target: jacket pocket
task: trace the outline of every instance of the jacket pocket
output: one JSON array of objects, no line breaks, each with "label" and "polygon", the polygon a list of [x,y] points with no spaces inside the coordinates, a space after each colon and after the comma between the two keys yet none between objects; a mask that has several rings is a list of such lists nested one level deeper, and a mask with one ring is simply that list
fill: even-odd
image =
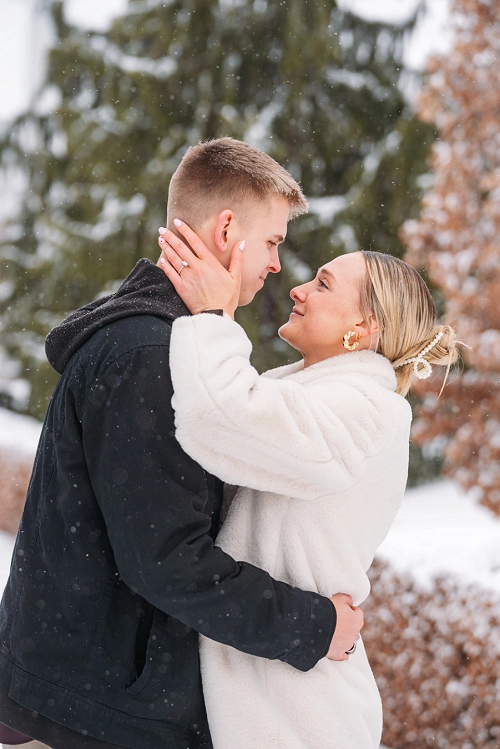
[{"label": "jacket pocket", "polygon": [[159,613],[156,609],[153,619],[151,629],[149,635],[143,666],[140,672],[138,672],[136,678],[126,689],[127,693],[134,696],[139,694],[146,686],[150,680],[154,670],[157,659],[160,646],[160,638],[161,632],[158,626],[158,621]]}]

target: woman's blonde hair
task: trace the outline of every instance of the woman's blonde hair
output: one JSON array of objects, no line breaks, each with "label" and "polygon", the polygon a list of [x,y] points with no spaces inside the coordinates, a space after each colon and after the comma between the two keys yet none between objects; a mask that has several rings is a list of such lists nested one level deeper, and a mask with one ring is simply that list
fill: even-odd
[{"label": "woman's blonde hair", "polygon": [[[360,310],[367,323],[372,315],[375,319],[379,330],[376,350],[392,362],[397,378],[397,392],[404,396],[409,392],[416,362],[407,362],[416,357],[435,341],[437,334],[443,334],[424,355],[424,359],[431,364],[449,367],[457,361],[459,354],[455,332],[450,326],[436,324],[436,309],[427,285],[417,271],[407,263],[391,255],[363,250],[367,271],[360,293]],[[416,365],[420,371],[421,361]]]}]

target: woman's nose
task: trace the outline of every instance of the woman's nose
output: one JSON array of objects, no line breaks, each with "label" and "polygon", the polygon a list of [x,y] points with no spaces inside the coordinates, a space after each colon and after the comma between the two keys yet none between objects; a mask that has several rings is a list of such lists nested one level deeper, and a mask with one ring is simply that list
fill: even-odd
[{"label": "woman's nose", "polygon": [[307,296],[306,284],[300,286],[292,288],[290,292],[290,296],[293,301],[304,302]]}]

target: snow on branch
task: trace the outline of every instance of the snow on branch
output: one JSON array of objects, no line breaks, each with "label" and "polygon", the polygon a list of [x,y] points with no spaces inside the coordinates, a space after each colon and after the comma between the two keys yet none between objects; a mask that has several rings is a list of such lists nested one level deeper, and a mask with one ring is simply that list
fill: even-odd
[{"label": "snow on branch", "polygon": [[94,51],[103,57],[104,61],[108,64],[114,65],[124,72],[129,73],[140,73],[149,75],[161,80],[165,80],[175,73],[177,69],[177,63],[172,57],[168,56],[157,59],[127,55],[122,52],[119,47],[111,43],[104,36],[94,36],[91,40],[91,46]]}]

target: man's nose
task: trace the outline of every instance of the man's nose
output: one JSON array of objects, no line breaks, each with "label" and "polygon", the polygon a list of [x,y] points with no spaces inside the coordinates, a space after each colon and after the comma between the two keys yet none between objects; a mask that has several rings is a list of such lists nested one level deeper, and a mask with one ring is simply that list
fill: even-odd
[{"label": "man's nose", "polygon": [[269,272],[275,273],[279,273],[281,270],[281,265],[277,248],[274,248],[271,254],[270,261],[268,267]]}]

